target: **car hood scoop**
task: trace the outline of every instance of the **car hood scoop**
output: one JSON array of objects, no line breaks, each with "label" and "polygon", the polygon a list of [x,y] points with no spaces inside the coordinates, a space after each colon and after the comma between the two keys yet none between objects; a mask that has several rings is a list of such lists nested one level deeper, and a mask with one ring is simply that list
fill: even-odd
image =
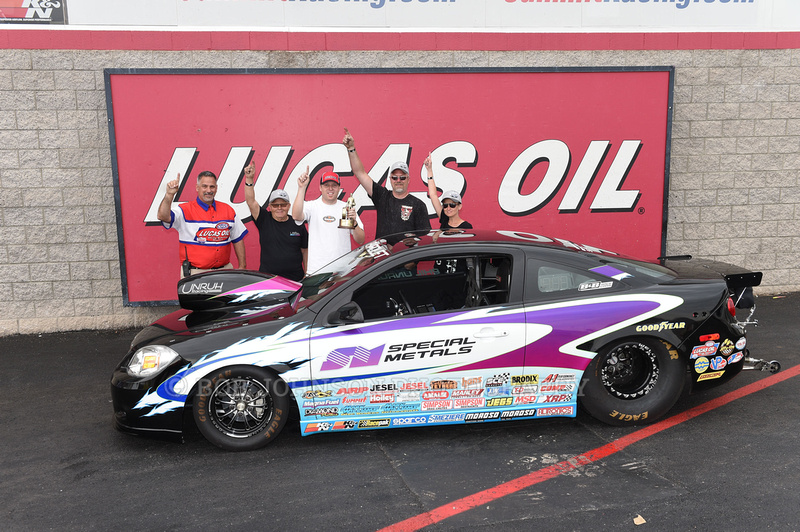
[{"label": "car hood scoop", "polygon": [[220,270],[193,275],[182,279],[177,284],[179,304],[182,308],[195,311],[213,310],[247,305],[276,303],[288,300],[302,288],[301,283],[275,275],[243,270]]}]

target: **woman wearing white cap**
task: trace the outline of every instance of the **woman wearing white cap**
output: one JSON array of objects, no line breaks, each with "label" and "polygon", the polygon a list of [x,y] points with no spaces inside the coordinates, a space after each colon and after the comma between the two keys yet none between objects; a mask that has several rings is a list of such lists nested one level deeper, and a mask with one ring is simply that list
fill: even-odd
[{"label": "woman wearing white cap", "polygon": [[445,191],[439,199],[437,194],[437,190],[433,176],[431,156],[430,153],[424,162],[427,171],[429,196],[440,221],[441,229],[473,229],[472,225],[460,217],[460,212],[462,205],[462,199],[460,194],[454,190]]}]

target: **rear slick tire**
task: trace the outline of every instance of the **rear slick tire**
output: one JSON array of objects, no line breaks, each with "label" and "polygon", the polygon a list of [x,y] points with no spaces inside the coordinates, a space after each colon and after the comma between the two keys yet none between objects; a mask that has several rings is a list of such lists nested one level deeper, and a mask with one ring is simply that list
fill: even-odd
[{"label": "rear slick tire", "polygon": [[285,424],[289,411],[288,386],[278,377],[268,370],[254,366],[233,366],[228,368],[224,368],[207,377],[195,396],[193,414],[198,429],[209,442],[225,450],[232,451],[250,451],[263,447],[278,435]]},{"label": "rear slick tire", "polygon": [[599,352],[586,369],[580,405],[595,418],[610,425],[622,426],[651,423],[664,415],[678,400],[684,388],[686,367],[675,350],[668,350],[665,344],[660,341],[648,338],[623,340],[608,346]]}]

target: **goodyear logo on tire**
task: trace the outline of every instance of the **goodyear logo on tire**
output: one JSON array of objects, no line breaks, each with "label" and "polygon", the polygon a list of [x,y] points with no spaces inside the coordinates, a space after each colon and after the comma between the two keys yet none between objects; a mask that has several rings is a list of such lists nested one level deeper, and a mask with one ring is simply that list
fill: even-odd
[{"label": "goodyear logo on tire", "polygon": [[709,366],[709,362],[708,358],[704,357],[699,357],[695,362],[695,371],[698,373],[702,373],[707,370]]}]

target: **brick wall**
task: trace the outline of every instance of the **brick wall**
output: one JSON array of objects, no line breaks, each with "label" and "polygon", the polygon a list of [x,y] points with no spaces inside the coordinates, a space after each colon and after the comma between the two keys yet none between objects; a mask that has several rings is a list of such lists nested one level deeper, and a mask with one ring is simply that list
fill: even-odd
[{"label": "brick wall", "polygon": [[689,253],[765,272],[760,294],[800,291],[800,49],[757,50],[569,51],[330,51],[322,52],[256,51],[26,50],[0,49],[0,223],[4,236],[0,245],[0,335],[68,330],[143,326],[172,308],[123,307],[122,300],[113,189],[103,76],[103,68],[326,68],[628,66],[675,65],[676,69],[671,160],[667,251],[671,254]]}]

